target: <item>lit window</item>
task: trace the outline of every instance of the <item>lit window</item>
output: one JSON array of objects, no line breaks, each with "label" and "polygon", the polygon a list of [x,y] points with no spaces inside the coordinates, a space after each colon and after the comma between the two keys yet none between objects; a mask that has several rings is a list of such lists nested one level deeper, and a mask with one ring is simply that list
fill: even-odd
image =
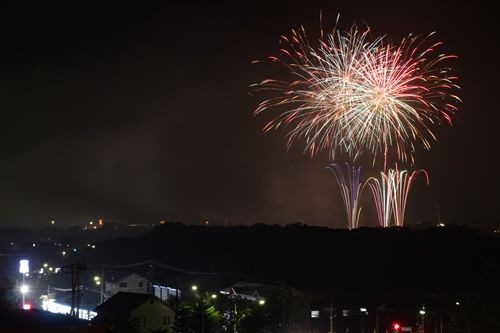
[{"label": "lit window", "polygon": [[319,318],[319,310],[312,310],[311,313],[311,318]]}]

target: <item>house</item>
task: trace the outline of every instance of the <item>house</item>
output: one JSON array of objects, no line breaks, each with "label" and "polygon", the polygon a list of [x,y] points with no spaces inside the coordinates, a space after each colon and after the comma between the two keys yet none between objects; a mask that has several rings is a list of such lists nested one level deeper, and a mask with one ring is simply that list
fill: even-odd
[{"label": "house", "polygon": [[119,292],[138,293],[147,294],[151,293],[149,281],[145,278],[137,274],[132,273],[114,282],[106,282],[105,292],[110,295],[114,295]]},{"label": "house", "polygon": [[106,281],[105,286],[105,294],[107,298],[119,292],[141,293],[146,294],[153,294],[162,300],[172,302],[178,297],[180,297],[180,290],[162,285],[160,281],[156,283],[145,278],[135,273],[127,275],[123,276],[115,281],[111,282]]},{"label": "house", "polygon": [[152,294],[147,294],[119,292],[93,310],[98,314],[92,321],[99,324],[109,325],[114,332],[125,332],[129,331],[140,332],[144,332],[160,331],[166,333],[172,333],[175,314],[174,309],[168,304]]}]

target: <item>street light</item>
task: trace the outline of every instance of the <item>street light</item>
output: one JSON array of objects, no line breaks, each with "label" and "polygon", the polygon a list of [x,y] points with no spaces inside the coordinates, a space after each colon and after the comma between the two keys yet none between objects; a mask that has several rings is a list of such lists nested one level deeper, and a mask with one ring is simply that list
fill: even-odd
[{"label": "street light", "polygon": [[20,290],[22,294],[22,301],[23,309],[25,306],[25,295],[28,291],[28,287],[25,284],[25,275],[29,273],[29,260],[25,259],[19,261],[19,271],[22,275],[22,284]]},{"label": "street light", "polygon": [[197,291],[198,291],[198,286],[196,285],[192,285],[191,288],[191,290],[195,293],[196,297],[199,301],[201,316],[201,333],[205,333],[205,314],[204,316],[205,307],[204,303],[203,294],[202,297],[200,297]]},{"label": "street light", "polygon": [[266,302],[265,299],[259,299],[258,302],[258,304],[262,306],[265,305]]},{"label": "street light", "polygon": [[22,285],[20,288],[20,290],[24,297],[24,293],[25,294],[29,291],[29,287],[26,285]]},{"label": "street light", "polygon": [[421,316],[422,328],[422,332],[425,332],[425,322],[424,317],[426,313],[425,308],[423,305],[422,307],[419,311],[419,313]]},{"label": "street light", "polygon": [[22,305],[24,310],[26,306],[25,300],[25,296],[28,292],[29,291],[29,287],[27,285],[23,284],[20,288],[20,291],[22,295]]}]

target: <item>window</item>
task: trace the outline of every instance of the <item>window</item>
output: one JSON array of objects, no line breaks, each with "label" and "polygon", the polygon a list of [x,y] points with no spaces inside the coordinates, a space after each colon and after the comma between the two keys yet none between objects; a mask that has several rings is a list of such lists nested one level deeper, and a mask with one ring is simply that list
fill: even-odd
[{"label": "window", "polygon": [[131,322],[132,326],[135,327],[142,327],[146,326],[146,318],[144,317],[137,317],[139,318],[134,318]]},{"label": "window", "polygon": [[138,282],[138,287],[141,288],[143,287],[143,282],[141,281],[142,282]]},{"label": "window", "polygon": [[312,310],[311,313],[311,318],[319,318],[319,310]]},{"label": "window", "polygon": [[120,284],[119,282],[119,287],[122,288],[127,288],[127,282],[121,282]]}]

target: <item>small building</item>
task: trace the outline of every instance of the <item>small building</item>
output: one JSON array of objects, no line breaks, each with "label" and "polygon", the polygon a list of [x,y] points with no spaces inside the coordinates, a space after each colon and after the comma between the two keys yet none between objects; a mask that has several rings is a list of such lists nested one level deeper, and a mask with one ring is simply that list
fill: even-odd
[{"label": "small building", "polygon": [[105,286],[105,298],[109,298],[119,292],[139,293],[148,294],[153,294],[164,301],[173,302],[180,296],[180,291],[177,289],[162,285],[162,281],[152,281],[134,273],[128,275],[115,278],[111,278],[111,281],[106,281]]},{"label": "small building", "polygon": [[170,302],[172,303],[176,301],[179,296],[180,298],[180,291],[174,288],[172,288],[165,286],[154,284],[152,284],[153,294],[157,297],[164,301]]},{"label": "small building", "polygon": [[106,286],[105,290],[106,294],[113,295],[117,294],[119,292],[138,293],[147,294],[151,293],[149,281],[145,278],[137,274],[132,273],[114,282],[106,282]]},{"label": "small building", "polygon": [[124,292],[119,292],[93,310],[98,314],[92,321],[99,324],[109,325],[113,331],[118,332],[126,331],[145,332],[159,331],[169,333],[173,332],[173,327],[175,312],[171,306],[157,297],[151,294],[130,293]]}]

